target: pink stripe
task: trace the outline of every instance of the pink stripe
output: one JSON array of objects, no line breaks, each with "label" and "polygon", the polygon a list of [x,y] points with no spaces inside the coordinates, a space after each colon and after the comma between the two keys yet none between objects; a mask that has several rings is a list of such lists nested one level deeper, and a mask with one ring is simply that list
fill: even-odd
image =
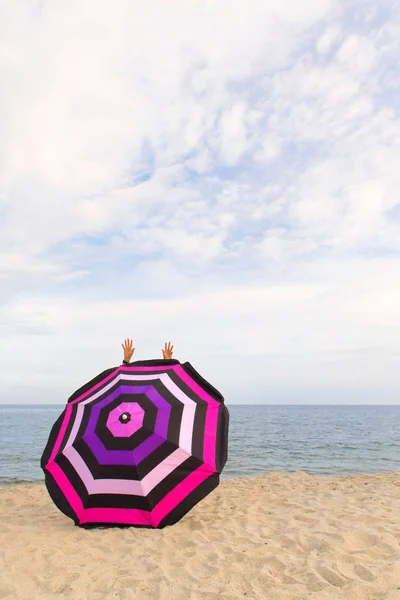
[{"label": "pink stripe", "polygon": [[121,494],[128,494],[134,496],[144,496],[145,494],[142,488],[142,482],[135,480],[107,479],[94,479],[90,471],[85,462],[72,445],[63,451],[64,456],[66,456],[84,484],[87,491],[90,495],[95,494],[112,494],[116,493]]},{"label": "pink stripe", "polygon": [[[148,495],[154,488],[159,483],[164,479],[192,455],[180,448],[179,448],[160,463],[142,479],[140,483],[143,491],[143,495]],[[114,488],[115,486],[120,482],[114,484]]]},{"label": "pink stripe", "polygon": [[[120,366],[114,370],[111,374],[88,390],[80,396],[67,405],[66,413],[50,457],[48,464],[53,460],[58,451],[65,433],[72,410],[71,405],[75,404],[92,393],[111,379],[123,369],[131,371],[148,371],[152,370],[159,371],[175,370],[182,380],[205,401],[209,404],[213,404],[220,405],[200,387],[195,381],[190,378],[180,365],[168,365],[156,367],[134,367]],[[209,408],[207,411],[205,427],[206,427],[206,435],[204,453],[204,460],[215,468],[215,453],[216,425],[218,414],[217,410],[215,415],[210,414]],[[211,431],[210,435],[207,431]]]},{"label": "pink stripe", "polygon": [[205,426],[204,451],[203,458],[204,462],[209,465],[215,470],[216,468],[216,439],[218,416],[219,406],[220,406],[219,402],[214,399],[193,380],[183,369],[180,365],[176,365],[175,369],[180,378],[202,399],[206,401],[209,405],[206,415]]},{"label": "pink stripe", "polygon": [[70,416],[72,409],[71,405],[67,405],[66,409],[66,413],[64,417],[63,422],[54,446],[48,462],[46,466],[47,470],[52,462],[58,451],[61,444],[61,440],[62,440],[65,433]]},{"label": "pink stripe", "polygon": [[[119,367],[105,379],[67,405],[66,414],[47,466],[48,470],[54,477],[77,516],[81,524],[93,522],[106,523],[113,523],[157,526],[165,517],[172,510],[198,486],[216,471],[215,465],[217,424],[219,403],[208,394],[182,369],[181,364],[172,366],[152,367]],[[161,371],[174,370],[185,383],[202,399],[207,402],[208,406],[206,415],[204,449],[204,464],[194,471],[157,504],[151,512],[135,509],[103,508],[95,508],[85,509],[77,493],[59,466],[53,460],[58,451],[65,433],[72,410],[72,405],[80,401],[113,377],[123,369],[134,371],[148,371],[152,370]]]},{"label": "pink stripe", "polygon": [[[156,366],[152,367],[145,367],[135,366],[137,367],[131,366],[125,366],[124,364],[123,368],[124,370],[139,371],[160,371],[175,370],[178,365],[161,366],[157,367]],[[120,370],[123,367],[119,367]]]},{"label": "pink stripe", "polygon": [[119,370],[119,368],[114,371],[106,378],[97,384],[95,386],[67,405],[66,412],[65,416],[54,446],[50,457],[48,462],[46,468],[54,458],[58,451],[65,433],[71,413],[72,409],[72,404],[76,403],[83,398],[112,378]]},{"label": "pink stripe", "polygon": [[203,457],[204,463],[208,464],[214,469],[216,469],[216,446],[217,426],[218,418],[219,404],[216,406],[210,406],[207,411],[206,415],[204,437],[204,448]]},{"label": "pink stripe", "polygon": [[152,374],[127,374],[123,373],[119,376],[123,381],[130,380],[146,380],[151,382],[155,380],[161,381],[165,386],[184,406],[180,429],[179,446],[191,453],[192,447],[193,430],[196,407],[196,403],[185,394],[171,378],[167,373],[161,373],[156,375]]},{"label": "pink stripe", "polygon": [[84,510],[82,502],[79,496],[70,482],[62,470],[55,462],[47,466],[47,470],[52,474],[57,483],[61,489],[68,502],[76,513],[79,519],[79,514]]},{"label": "pink stripe", "polygon": [[215,471],[211,471],[209,466],[203,464],[191,473],[156,505],[152,511],[152,519],[154,526],[158,526],[162,519],[183,500],[197,487],[210,476],[215,473]]},{"label": "pink stripe", "polygon": [[210,470],[208,466],[204,464],[194,471],[179,484],[156,505],[151,512],[135,509],[97,508],[86,509],[80,524],[92,522],[129,524],[158,526],[162,519],[166,516],[198,486],[215,472]]},{"label": "pink stripe", "polygon": [[178,375],[199,397],[206,401],[210,404],[214,405],[219,406],[219,402],[213,398],[187,374],[184,370],[181,365],[176,365],[175,370]]},{"label": "pink stripe", "polygon": [[55,479],[62,490],[67,500],[75,512],[81,525],[87,523],[117,523],[129,525],[148,525],[157,527],[164,517],[173,509],[204,481],[214,473],[207,465],[202,465],[192,473],[157,504],[151,512],[137,509],[101,508],[93,508],[85,509],[80,498],[60,467],[54,462],[48,469]]},{"label": "pink stripe", "polygon": [[151,513],[143,510],[135,509],[107,508],[91,508],[85,510],[85,515],[80,524],[91,523],[116,523],[128,525],[138,525],[153,526]]},{"label": "pink stripe", "polygon": [[92,522],[105,523],[114,523],[144,525],[152,525],[152,515],[150,512],[137,509],[119,509],[93,508],[85,509],[80,498],[60,467],[54,463],[48,469],[52,474],[63,492],[67,500],[75,512],[78,518],[80,524]]},{"label": "pink stripe", "polygon": [[70,404],[74,404],[91,394],[97,389],[102,386],[108,381],[111,379],[120,371],[121,367],[118,367],[108,376],[107,377],[96,384],[91,388],[85,392],[80,396],[72,401]]}]

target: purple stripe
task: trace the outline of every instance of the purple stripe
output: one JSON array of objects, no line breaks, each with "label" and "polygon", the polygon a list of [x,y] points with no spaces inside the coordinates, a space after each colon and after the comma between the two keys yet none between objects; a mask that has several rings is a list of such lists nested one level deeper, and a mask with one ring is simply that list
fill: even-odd
[{"label": "purple stripe", "polygon": [[[150,385],[140,386],[127,386],[121,385],[104,399],[99,403],[93,406],[87,427],[83,435],[83,439],[92,451],[100,464],[109,465],[116,464],[136,466],[145,458],[166,440],[171,409],[171,405]],[[95,431],[97,421],[99,417],[100,411],[114,400],[122,394],[134,396],[138,394],[145,394],[158,409],[155,425],[154,433],[137,447],[133,450],[108,450],[98,437]],[[90,409],[90,403],[87,408]]]},{"label": "purple stripe", "polygon": [[165,438],[160,438],[157,434],[153,434],[143,442],[139,446],[133,450],[133,454],[134,464],[137,465],[149,455],[165,441]]}]

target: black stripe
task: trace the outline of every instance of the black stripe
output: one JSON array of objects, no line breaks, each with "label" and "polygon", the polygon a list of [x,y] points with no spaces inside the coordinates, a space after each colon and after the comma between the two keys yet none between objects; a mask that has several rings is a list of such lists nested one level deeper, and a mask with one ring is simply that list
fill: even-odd
[{"label": "black stripe", "polygon": [[[161,366],[169,366],[179,364],[179,360],[175,359],[147,359],[149,360],[135,361],[133,362],[128,366],[133,367],[145,367],[156,366],[154,367]],[[125,367],[125,365],[122,366]]]},{"label": "black stripe", "polygon": [[[197,504],[215,489],[219,484],[219,474],[213,474],[204,481],[175,507],[159,524],[157,528],[160,529],[170,526],[176,523],[192,509]],[[88,529],[107,526],[112,527],[118,527],[123,528],[130,527],[133,525],[124,525],[112,523],[108,524],[102,523],[86,523],[82,525],[82,527]],[[152,528],[150,525],[135,525],[136,528]]]},{"label": "black stripe", "polygon": [[[124,380],[121,384],[133,387],[140,387],[144,385],[148,385],[154,388],[159,394],[171,407],[171,414],[170,416],[167,434],[167,440],[174,444],[178,445],[179,439],[182,416],[184,407],[183,403],[172,394],[160,379],[155,379],[154,380],[140,381],[132,380],[134,381],[128,381]],[[161,374],[158,372],[153,374]],[[147,371],[146,374],[150,374]]]},{"label": "black stripe", "polygon": [[89,508],[102,507],[113,508],[111,507],[122,508],[137,508],[143,510],[149,510],[149,503],[145,497],[116,494],[89,494],[84,484],[79,475],[66,457],[62,456],[57,459],[57,463],[67,477],[79,496],[85,509]]},{"label": "black stripe", "polygon": [[217,426],[216,449],[216,468],[219,473],[221,473],[226,463],[228,455],[228,441],[229,419],[229,413],[227,407],[222,403],[219,408]]},{"label": "black stripe", "polygon": [[202,463],[192,456],[190,457],[175,469],[156,486],[149,492],[148,497],[149,503],[153,509],[161,500],[179,484],[185,480],[187,476],[197,469]]},{"label": "black stripe", "polygon": [[[91,380],[73,393],[69,398],[67,402],[70,403],[77,398],[88,391],[97,384],[101,382],[119,367],[114,367],[104,371]],[[103,386],[109,384],[110,382],[103,382]],[[101,389],[102,385],[95,391],[97,392]]]},{"label": "black stripe", "polygon": [[140,477],[136,466],[132,465],[103,465],[98,462],[95,456],[84,440],[80,439],[74,443],[74,447],[85,462],[94,479],[127,479],[138,480],[142,477]]},{"label": "black stripe", "polygon": [[65,447],[72,431],[76,416],[77,410],[77,405],[72,405],[70,409],[71,411],[64,435],[61,441],[59,448],[58,453],[61,453]]},{"label": "black stripe", "polygon": [[[96,424],[95,431],[98,437],[107,449],[112,450],[131,450],[135,448],[152,434],[154,430],[157,413],[156,408],[146,395],[142,394],[136,394],[133,396],[122,394],[119,397],[101,410]],[[107,426],[107,422],[110,412],[122,403],[137,403],[144,411],[144,418],[142,427],[130,436],[125,438],[121,437],[114,437]]]},{"label": "black stripe", "polygon": [[[98,429],[96,426],[96,433],[106,449],[111,451],[114,450],[124,450],[129,451],[134,449],[151,436],[153,427],[149,428],[145,425],[129,437],[124,438],[120,437],[116,438],[105,428],[101,430],[100,435],[98,433]],[[151,415],[147,413],[148,420],[150,421]]]},{"label": "black stripe", "polygon": [[70,405],[70,410],[71,410],[69,419],[67,425],[66,430],[60,444],[59,449],[57,453],[58,454],[62,453],[65,447],[70,435],[77,417],[77,412],[80,402]]},{"label": "black stripe", "polygon": [[73,444],[75,448],[87,465],[94,478],[101,479],[124,479],[141,480],[156,466],[163,460],[169,456],[177,447],[169,442],[165,442],[161,445],[137,466],[129,465],[103,465],[98,462],[95,456],[82,438]]},{"label": "black stripe", "polygon": [[[107,391],[102,393],[99,397],[94,400],[92,400],[87,404],[83,405],[83,413],[81,423],[76,434],[75,439],[80,439],[86,430],[89,420],[91,411],[93,406],[94,406],[103,400],[112,392],[117,389],[119,383],[118,379],[111,388]],[[73,412],[71,418],[75,421],[77,413],[78,407],[81,403],[81,401],[73,405]],[[86,401],[89,398],[85,398]]]},{"label": "black stripe", "polygon": [[[208,405],[209,404],[198,397],[198,396],[173,370],[165,372],[175,384],[192,400],[197,404],[192,443],[193,453],[200,458],[203,454],[205,416]],[[117,380],[113,386],[107,391],[102,394],[95,400],[86,405],[85,404],[84,417],[78,432],[77,437],[81,437],[88,421],[87,414],[88,406],[94,406],[99,403],[121,385],[136,386],[140,386],[148,384],[153,386],[171,405],[175,405],[179,410],[183,412],[183,406],[181,402],[173,396],[160,380],[155,380],[141,381]],[[170,419],[168,431],[168,439],[175,444],[179,438],[180,424],[176,418],[176,411],[174,411],[174,419]],[[151,364],[157,365],[174,364],[179,364],[179,361],[156,361],[139,361],[131,364],[147,366]],[[146,370],[145,375],[153,374],[159,376],[161,371],[156,371],[152,373]],[[100,376],[91,382],[92,387]],[[76,392],[71,398],[72,399],[79,394]],[[105,371],[106,375],[113,370]],[[129,374],[129,370],[121,370]],[[187,363],[181,367],[187,367]],[[76,408],[74,412],[76,416]]]},{"label": "black stripe", "polygon": [[214,474],[209,477],[198,486],[171,511],[166,516],[159,524],[157,528],[161,529],[167,526],[175,524],[197,504],[217,487],[219,483],[219,474]]},{"label": "black stripe", "polygon": [[[181,422],[184,407],[182,403],[171,394],[167,388],[158,380],[149,380],[149,384],[159,392],[161,396],[173,406],[172,410],[174,414],[170,418],[170,423],[167,436],[174,448],[178,447]],[[124,385],[128,384],[131,387],[141,387],[144,382],[136,381],[123,382],[118,381],[116,386],[91,403],[85,405],[81,423],[76,436],[76,440],[82,439],[87,428],[90,416],[91,408],[100,402],[110,393],[120,385]],[[154,461],[145,462],[148,460],[146,458],[140,470],[145,474],[150,471],[145,465],[150,463],[154,466]],[[92,462],[89,467],[92,472],[95,466]],[[122,395],[111,403],[118,403]],[[78,449],[77,443],[73,443],[74,447]],[[137,398],[140,395],[135,395],[131,397]],[[126,467],[123,467],[123,470],[126,474]],[[120,476],[126,479],[126,475]],[[118,447],[115,449],[122,449],[124,448]],[[103,442],[103,432],[101,438]],[[164,444],[162,447],[165,448]]]},{"label": "black stripe", "polygon": [[65,409],[58,418],[52,427],[49,437],[42,455],[41,460],[41,467],[46,474],[45,467],[49,460],[54,446],[60,430],[65,415],[66,409]]},{"label": "black stripe", "polygon": [[[76,403],[71,405],[71,412],[67,427],[58,451],[59,454],[63,451],[68,440],[74,424],[77,417],[77,413],[78,407],[84,401],[88,399],[86,397],[85,399]],[[88,422],[88,406],[92,406],[96,404],[105,398],[111,391],[115,390],[118,384],[118,380],[114,385],[108,392],[104,392],[99,398],[94,401],[91,401],[88,405],[84,405],[84,415],[86,414],[85,422]],[[76,435],[79,436],[79,432],[82,428],[82,423]],[[111,382],[107,382],[108,385]],[[96,390],[97,393],[100,390]]]},{"label": "black stripe", "polygon": [[192,455],[198,459],[198,460],[203,461],[204,444],[205,426],[207,408],[207,404],[204,402],[198,402],[196,408],[194,420],[193,432],[192,437]]},{"label": "black stripe", "polygon": [[58,465],[62,470],[65,475],[68,479],[78,495],[82,501],[83,505],[85,505],[85,497],[87,496],[87,492],[85,486],[78,473],[73,466],[69,461],[68,458],[63,455],[58,456],[56,461]]},{"label": "black stripe", "polygon": [[201,460],[203,460],[205,427],[205,421],[207,409],[209,405],[206,401],[201,399],[174,371],[170,371],[168,374],[170,378],[188,398],[195,402],[196,408],[192,437],[192,454],[199,458]]},{"label": "black stripe", "polygon": [[[115,494],[94,494],[90,499],[81,479],[66,457],[59,456],[56,460],[84,502],[85,506],[119,507],[147,509],[152,508],[202,463],[206,413],[208,406],[172,369],[164,371],[147,371],[133,374],[155,375],[155,380],[136,381],[119,380],[108,390],[86,405],[74,446],[85,462],[95,478],[120,479],[136,480],[141,479],[177,448],[183,410],[183,404],[169,392],[158,378],[164,372],[196,405],[192,444],[193,455],[160,482],[149,494],[147,498]],[[110,465],[100,465],[93,453],[81,437],[86,430],[92,407],[99,403],[121,385],[130,386],[152,385],[172,407],[168,430],[168,439],[138,466]],[[217,425],[216,456],[217,470],[221,471],[227,459],[229,414],[221,394],[197,373],[190,363],[184,363],[181,368],[212,397],[220,403]],[[176,522],[219,483],[219,476],[215,473],[199,486],[170,513],[160,524],[160,528]],[[72,510],[51,474],[46,473],[46,482],[51,496],[60,510],[77,522],[76,514]],[[57,420],[52,429],[41,462],[43,468],[47,462],[64,418],[65,410]],[[96,428],[104,444],[105,424],[112,405],[122,403],[123,394],[101,410]],[[115,370],[115,368],[103,372],[77,391],[69,399],[69,403],[93,387]],[[164,366],[180,364],[178,360],[135,361],[131,366]],[[76,418],[78,404],[75,404],[62,441],[62,446],[66,443]],[[128,374],[133,373],[127,368],[119,371]],[[138,401],[138,394],[134,400],[128,395],[130,401]],[[150,410],[146,405],[145,414]],[[119,444],[115,449],[123,449]],[[100,386],[95,393],[102,391]],[[103,387],[111,383],[107,381]]]},{"label": "black stripe", "polygon": [[[153,375],[157,376],[169,374],[170,372],[174,372],[170,369],[160,370],[155,368],[153,371],[153,369],[145,370],[137,370],[133,371],[127,368],[125,369],[121,369],[121,373],[125,375],[136,376]],[[146,385],[148,382],[153,380],[142,380],[142,385]]]},{"label": "black stripe", "polygon": [[[179,467],[150,492],[147,497],[138,497],[137,501],[132,499],[132,496],[121,494],[92,494],[89,499],[86,489],[78,476],[71,466],[71,471],[63,465],[63,469],[73,485],[82,499],[84,506],[91,507],[100,507],[139,508],[143,510],[150,510],[170,491],[179,483],[185,479],[191,470],[196,469],[199,465],[198,461],[189,458],[181,467]],[[143,479],[145,475],[161,462],[176,449],[172,444],[166,442],[158,448],[146,459],[138,466],[134,477],[123,477],[125,479],[136,480]],[[111,466],[112,473],[110,478],[121,479],[122,477],[117,477],[118,472],[127,469],[133,469],[133,467]],[[101,472],[101,478],[106,478],[103,474],[105,467],[99,464],[99,472]],[[96,478],[100,478],[98,473]],[[82,454],[81,448],[79,453]]]},{"label": "black stripe", "polygon": [[[199,460],[203,460],[203,451],[205,420],[206,412],[208,404],[200,398],[172,371],[168,374],[175,384],[189,397],[197,404],[194,423],[192,445],[193,443],[193,453]],[[178,410],[181,421],[183,410],[183,404],[172,395],[159,380],[147,382],[153,385],[161,395],[175,405],[176,409],[170,420],[171,428],[168,432],[168,436],[174,443],[174,448],[178,447],[179,439],[180,423],[176,417]],[[77,440],[81,438],[86,430],[90,415],[91,408],[103,400],[109,394],[121,385],[129,385],[135,387],[143,385],[143,381],[120,381],[118,380],[114,386],[95,400],[85,405],[81,424],[76,437]],[[98,472],[107,472],[106,478],[112,478],[113,476],[110,472],[111,466],[105,465],[103,470],[96,460],[92,460],[93,452],[86,452],[88,446],[78,446],[74,444],[78,451],[83,448],[82,458],[87,457],[89,461],[88,466],[95,478]],[[164,445],[159,448],[154,457],[151,456],[145,459],[140,467],[140,471],[143,477],[158,464],[156,461],[158,457],[166,458]],[[117,478],[129,478],[128,473],[131,472],[131,467],[122,466],[117,468],[120,474]],[[113,401],[119,403],[120,397]],[[73,406],[76,412],[77,404]],[[101,477],[106,476],[102,474]]]},{"label": "black stripe", "polygon": [[[219,484],[219,478],[218,474],[212,475],[204,481],[175,507],[158,525],[158,529],[161,529],[176,523],[192,509],[197,504],[215,489]],[[82,528],[90,530],[100,527],[119,528],[123,528],[132,527],[144,529],[153,529],[153,527],[149,525],[134,525],[136,526],[122,524],[98,522],[99,523],[85,523],[81,525]]]},{"label": "black stripe", "polygon": [[162,499],[202,464],[191,456],[182,464],[166,477],[145,497],[126,495],[128,494],[88,494],[83,483],[71,465],[61,460],[59,464],[81,498],[84,506],[87,508],[93,507],[104,508],[139,508],[142,510],[152,510]]},{"label": "black stripe", "polygon": [[171,454],[177,449],[177,446],[168,441],[166,441],[157,448],[137,466],[138,473],[140,474],[140,479],[142,479],[158,465]]},{"label": "black stripe", "polygon": [[136,496],[117,494],[93,494],[85,497],[85,508],[119,508],[136,509],[148,511],[149,509],[149,504],[147,498],[142,496]]},{"label": "black stripe", "polygon": [[184,362],[181,366],[186,373],[197,383],[199,384],[201,388],[205,390],[211,397],[220,402],[224,402],[224,399],[221,393],[199,374],[189,362]]},{"label": "black stripe", "polygon": [[[218,472],[221,472],[227,460],[229,414],[224,402],[222,394],[200,375],[188,361],[181,365],[182,369],[203,389],[215,400],[220,403],[218,414],[216,438],[216,465]],[[195,428],[193,438],[192,455],[200,457],[203,461],[206,410],[197,416],[197,411],[201,405],[209,406],[206,402],[199,399],[197,395],[187,385],[180,379],[178,384],[187,395],[191,394],[197,398],[198,406],[196,411]],[[204,417],[204,422],[201,421]]]},{"label": "black stripe", "polygon": [[64,494],[58,485],[53,476],[53,475],[46,471],[45,474],[45,483],[49,494],[54,503],[60,511],[70,518],[74,521],[75,525],[79,524],[78,518],[75,512],[69,503],[66,499]]}]

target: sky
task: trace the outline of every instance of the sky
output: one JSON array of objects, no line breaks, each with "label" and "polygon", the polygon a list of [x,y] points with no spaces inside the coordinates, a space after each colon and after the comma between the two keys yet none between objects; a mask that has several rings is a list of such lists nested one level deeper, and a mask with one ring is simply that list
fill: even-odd
[{"label": "sky", "polygon": [[228,404],[400,404],[400,5],[398,0],[190,0],[115,1],[6,0],[0,4],[0,336],[1,403],[64,403],[72,392],[103,370],[122,362],[121,342],[128,336],[134,339],[136,359],[160,357],[165,340],[174,342],[176,359],[188,361],[224,395]]}]

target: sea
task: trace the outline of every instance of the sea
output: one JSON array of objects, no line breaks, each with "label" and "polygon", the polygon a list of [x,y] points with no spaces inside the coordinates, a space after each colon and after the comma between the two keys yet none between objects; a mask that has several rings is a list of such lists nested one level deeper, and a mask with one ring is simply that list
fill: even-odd
[{"label": "sea", "polygon": [[[322,476],[337,475],[352,475],[400,471],[400,406],[348,406],[228,405],[230,416],[228,460],[221,478],[248,477],[280,471],[292,472],[299,471]],[[40,458],[47,441],[52,425],[63,410],[63,406],[43,405],[0,405],[0,488],[27,483],[40,484],[45,481],[40,466]]]}]

